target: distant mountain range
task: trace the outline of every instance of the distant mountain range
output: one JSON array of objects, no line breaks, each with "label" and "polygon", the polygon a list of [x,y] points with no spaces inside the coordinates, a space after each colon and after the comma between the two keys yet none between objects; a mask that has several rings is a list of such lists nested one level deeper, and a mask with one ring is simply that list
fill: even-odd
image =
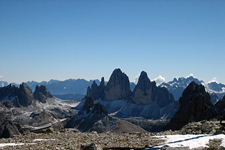
[{"label": "distant mountain range", "polygon": [[[36,86],[39,85],[45,85],[48,90],[49,88],[50,93],[51,93],[55,96],[61,99],[71,100],[74,99],[81,99],[86,95],[86,91],[87,87],[91,85],[93,82],[94,81],[98,84],[101,82],[98,80],[92,80],[88,81],[83,79],[69,79],[67,80],[61,81],[57,80],[43,81],[42,82],[30,81],[26,82],[27,85],[34,91]],[[7,82],[1,81],[0,82],[0,87],[7,86],[8,84]],[[19,86],[18,84],[12,83],[12,85]]]},{"label": "distant mountain range", "polygon": [[[26,82],[27,85],[31,87],[32,91],[34,91],[37,84],[38,85],[45,85],[50,92],[56,97],[60,98],[61,99],[69,100],[76,99],[76,100],[84,98],[84,97],[87,93],[87,87],[92,85],[92,84],[95,80],[95,82],[98,86],[100,84],[100,80],[97,79],[88,81],[84,79],[70,79],[62,81],[56,80],[51,79],[50,81],[41,81],[43,82],[30,81]],[[191,75],[187,77],[174,78],[173,81],[165,82],[158,86],[162,87],[166,87],[169,91],[169,92],[173,94],[174,98],[178,100],[182,94],[182,93],[187,86],[188,85],[193,81],[198,84],[201,84],[205,86],[206,90],[206,91],[210,93],[212,98],[212,102],[213,102],[221,98],[225,95],[225,84],[214,82],[206,83],[203,81],[196,78],[192,75]],[[9,83],[4,81],[0,81],[0,87],[1,87],[9,85]],[[135,83],[131,82],[130,83],[130,89],[133,91],[136,85]],[[19,84],[11,83],[12,85],[19,86]],[[105,84],[107,83],[106,81]]]},{"label": "distant mountain range", "polygon": [[[31,91],[35,91],[35,87],[38,85],[45,85],[48,90],[56,97],[65,100],[78,100],[84,98],[84,97],[86,94],[87,87],[93,85],[91,84],[95,81],[96,84],[100,84],[100,82],[98,79],[94,80],[90,80],[88,81],[84,79],[68,79],[63,81],[55,80],[51,79],[51,80],[47,82],[47,81],[38,82],[34,81],[29,81],[25,83],[33,90]],[[3,87],[9,85],[9,83],[8,82],[4,81],[0,81],[0,87]],[[135,85],[132,81],[130,84],[131,89],[134,89]],[[19,86],[19,84],[14,83],[10,83],[12,85]],[[107,83],[106,81],[105,84]]]},{"label": "distant mountain range", "polygon": [[[178,100],[181,97],[182,93],[187,86],[193,81],[198,84],[203,84],[201,85],[205,86],[206,91],[211,94],[212,97],[213,95],[215,99],[215,93],[219,100],[221,98],[225,95],[225,85],[220,83],[214,82],[206,83],[203,81],[196,78],[192,75],[191,75],[187,77],[174,78],[174,80],[173,81],[165,82],[160,85],[160,87],[165,87],[173,94],[174,98]],[[212,102],[214,103],[213,100]]]}]

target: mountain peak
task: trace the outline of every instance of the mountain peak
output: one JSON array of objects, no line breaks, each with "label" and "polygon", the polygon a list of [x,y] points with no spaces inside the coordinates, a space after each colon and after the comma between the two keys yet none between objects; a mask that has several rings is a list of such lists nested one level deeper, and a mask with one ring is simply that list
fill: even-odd
[{"label": "mountain peak", "polygon": [[130,82],[128,76],[119,69],[115,69],[110,77],[109,81],[106,86],[104,91],[103,100],[111,100],[128,99],[129,97],[131,92],[130,87]]}]

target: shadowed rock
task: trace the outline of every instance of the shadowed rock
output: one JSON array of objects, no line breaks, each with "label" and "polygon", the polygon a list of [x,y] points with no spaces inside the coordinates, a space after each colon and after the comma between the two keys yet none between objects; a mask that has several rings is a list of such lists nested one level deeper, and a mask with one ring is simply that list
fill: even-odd
[{"label": "shadowed rock", "polygon": [[94,105],[95,103],[93,98],[91,97],[87,97],[85,102],[83,106],[83,110],[86,110],[88,112],[86,113],[90,112],[90,110]]},{"label": "shadowed rock", "polygon": [[100,99],[101,98],[102,98],[104,91],[105,88],[104,77],[102,77],[99,87],[94,80],[93,85],[92,83],[91,88],[90,85],[87,89],[87,97],[92,97],[96,100]]},{"label": "shadowed rock", "polygon": [[170,121],[164,128],[166,130],[170,129],[174,130],[178,130],[180,129],[189,122],[199,120],[204,111],[214,104],[211,103],[210,96],[205,90],[204,86],[196,84],[195,82],[191,82],[188,86],[184,91],[180,99],[179,98],[180,107],[179,109],[174,116]]}]

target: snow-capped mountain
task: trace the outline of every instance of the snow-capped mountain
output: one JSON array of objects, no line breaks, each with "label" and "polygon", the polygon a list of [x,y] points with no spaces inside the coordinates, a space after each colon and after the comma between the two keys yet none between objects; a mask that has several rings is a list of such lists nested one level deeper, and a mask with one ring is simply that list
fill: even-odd
[{"label": "snow-capped mountain", "polygon": [[160,87],[165,87],[173,94],[174,98],[178,100],[182,94],[182,93],[187,86],[193,81],[198,84],[201,84],[206,87],[205,88],[208,93],[213,94],[213,93],[217,95],[219,97],[217,98],[222,98],[225,94],[225,85],[220,83],[214,82],[206,83],[203,81],[196,78],[191,74],[192,75],[190,75],[186,77],[174,78],[173,81],[165,82],[160,85]]}]

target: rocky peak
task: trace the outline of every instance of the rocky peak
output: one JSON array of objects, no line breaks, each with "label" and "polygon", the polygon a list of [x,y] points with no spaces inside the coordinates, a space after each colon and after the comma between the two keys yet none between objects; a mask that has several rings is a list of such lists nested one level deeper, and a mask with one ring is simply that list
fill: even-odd
[{"label": "rocky peak", "polygon": [[90,85],[87,89],[87,97],[92,97],[97,100],[98,99],[102,98],[104,91],[105,86],[104,81],[104,77],[102,77],[99,87],[94,80],[93,84],[92,84],[90,89]]},{"label": "rocky peak", "polygon": [[43,103],[46,103],[46,99],[51,98],[54,96],[47,90],[46,86],[43,85],[39,86],[37,85],[35,89],[34,96],[35,99],[38,100]]},{"label": "rocky peak", "polygon": [[13,85],[10,84],[10,85],[2,87],[0,87],[0,101],[6,97],[8,97],[10,100],[10,98],[15,96],[16,94],[17,92],[18,94],[18,88]]},{"label": "rocky peak", "polygon": [[19,88],[19,90],[18,97],[20,105],[25,107],[31,104],[33,99],[34,99],[34,97],[31,89],[26,83],[22,83]]},{"label": "rocky peak", "polygon": [[200,85],[196,83],[193,81],[192,81],[183,92],[181,98],[179,100],[180,105],[186,104],[189,100],[190,98],[198,96],[202,96],[204,95],[208,98],[204,100],[208,105],[212,105],[212,103],[210,101],[210,95],[205,91],[205,87],[204,86],[200,84]]},{"label": "rocky peak", "polygon": [[156,93],[156,84],[155,82],[151,82],[149,78],[148,77],[146,72],[142,71],[139,78],[138,82],[135,88],[131,97],[132,101],[137,104],[148,104],[152,103],[155,99]]},{"label": "rocky peak", "polygon": [[174,116],[170,121],[165,127],[165,129],[168,129],[177,130],[181,128],[186,124],[188,123],[188,122],[200,120],[199,119],[205,110],[212,106],[213,104],[211,103],[210,96],[205,90],[204,86],[196,84],[195,82],[191,82],[184,91],[180,99],[179,98],[180,107],[179,109]]},{"label": "rocky peak", "polygon": [[131,93],[130,86],[130,84],[128,76],[119,69],[115,69],[112,74],[109,80],[109,81],[106,86],[104,91],[103,100],[113,100],[124,99],[128,99]]},{"label": "rocky peak", "polygon": [[104,87],[105,85],[104,77],[101,78],[100,87]]}]

